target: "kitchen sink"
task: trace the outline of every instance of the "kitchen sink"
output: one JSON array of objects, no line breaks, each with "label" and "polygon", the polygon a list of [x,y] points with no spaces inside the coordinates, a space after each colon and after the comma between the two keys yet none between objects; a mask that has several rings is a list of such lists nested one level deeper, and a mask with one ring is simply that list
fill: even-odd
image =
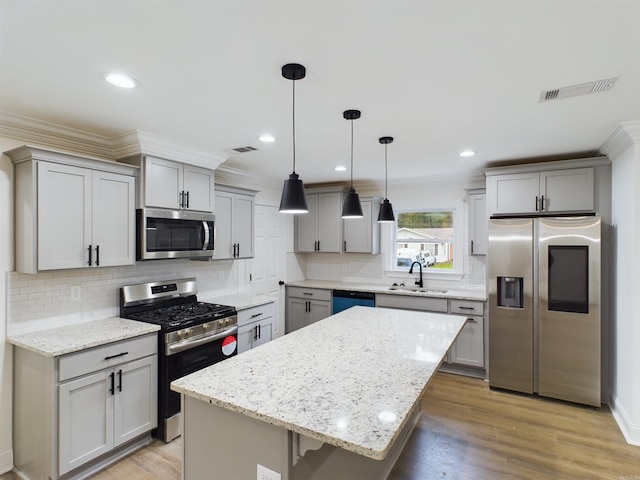
[{"label": "kitchen sink", "polygon": [[388,290],[395,291],[405,291],[410,292],[423,293],[442,294],[448,291],[444,289],[431,289],[416,287],[394,286],[390,286],[392,287],[388,287]]}]

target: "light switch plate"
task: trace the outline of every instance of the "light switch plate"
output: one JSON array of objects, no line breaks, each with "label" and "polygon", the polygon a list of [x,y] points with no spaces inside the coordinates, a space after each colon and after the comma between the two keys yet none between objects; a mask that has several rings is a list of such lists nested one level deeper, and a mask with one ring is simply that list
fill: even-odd
[{"label": "light switch plate", "polygon": [[281,480],[281,474],[267,468],[262,465],[257,464],[257,480]]}]

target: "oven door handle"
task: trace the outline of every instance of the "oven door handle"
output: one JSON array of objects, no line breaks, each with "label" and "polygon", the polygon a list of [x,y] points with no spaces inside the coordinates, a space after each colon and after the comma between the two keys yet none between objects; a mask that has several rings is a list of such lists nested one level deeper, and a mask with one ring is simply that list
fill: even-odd
[{"label": "oven door handle", "polygon": [[168,356],[208,343],[225,338],[230,335],[236,334],[238,330],[238,326],[235,326],[216,334],[193,340],[188,340],[171,345],[166,346],[165,354]]}]

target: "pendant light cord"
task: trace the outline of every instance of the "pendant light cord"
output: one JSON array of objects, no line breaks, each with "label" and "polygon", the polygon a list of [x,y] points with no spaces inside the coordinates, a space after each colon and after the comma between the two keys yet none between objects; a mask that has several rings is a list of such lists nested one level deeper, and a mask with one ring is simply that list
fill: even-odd
[{"label": "pendant light cord", "polygon": [[387,177],[388,173],[387,160],[387,144],[385,144],[385,199],[389,198],[388,197],[387,192]]},{"label": "pendant light cord", "polygon": [[293,80],[292,83],[292,93],[293,91],[292,100],[292,109],[293,137],[293,173],[295,174],[296,152],[296,143],[295,138],[296,140],[295,125],[295,80]]},{"label": "pendant light cord", "polygon": [[353,119],[351,119],[351,166],[350,170],[351,174],[350,181],[350,186],[352,190],[353,188],[353,149],[354,145],[353,138],[354,140],[353,129]]}]

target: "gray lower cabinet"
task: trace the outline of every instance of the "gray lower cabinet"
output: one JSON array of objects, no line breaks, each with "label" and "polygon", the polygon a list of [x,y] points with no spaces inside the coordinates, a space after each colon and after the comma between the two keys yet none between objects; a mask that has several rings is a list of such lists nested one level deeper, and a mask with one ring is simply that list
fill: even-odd
[{"label": "gray lower cabinet", "polygon": [[383,294],[376,294],[376,307],[382,307],[412,310],[429,311],[467,316],[467,321],[445,358],[446,363],[468,367],[485,368],[485,341],[484,302],[478,301],[459,300],[439,298]]},{"label": "gray lower cabinet", "polygon": [[240,354],[268,342],[272,340],[274,327],[275,315],[275,304],[272,302],[270,303],[238,311],[238,354]]},{"label": "gray lower cabinet", "polygon": [[32,479],[56,479],[69,473],[81,472],[108,459],[110,452],[126,451],[127,445],[157,427],[157,333],[146,335],[85,350],[54,358],[46,357],[21,348],[15,348],[14,426],[15,432],[15,465]]},{"label": "gray lower cabinet", "polygon": [[287,298],[285,324],[285,333],[289,333],[303,327],[328,317],[332,315],[332,306],[331,302],[332,290],[296,287],[287,287]]}]

